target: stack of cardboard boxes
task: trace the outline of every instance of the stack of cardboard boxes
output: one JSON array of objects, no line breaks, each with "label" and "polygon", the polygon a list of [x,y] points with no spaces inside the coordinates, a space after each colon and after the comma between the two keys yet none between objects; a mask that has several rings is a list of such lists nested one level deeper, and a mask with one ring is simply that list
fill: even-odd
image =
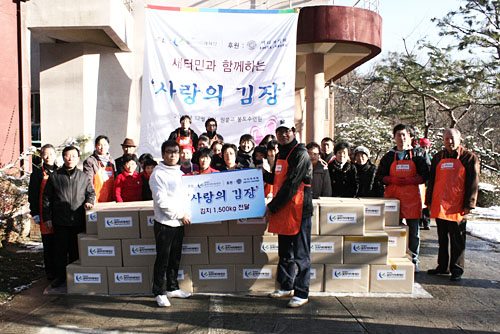
[{"label": "stack of cardboard boxes", "polygon": [[[406,257],[407,230],[399,226],[399,202],[395,200],[324,198],[314,201],[314,215],[312,219],[311,264],[310,292],[412,292],[413,278],[413,265]],[[150,294],[153,268],[156,253],[153,231],[153,216],[152,201],[147,202],[111,203],[100,204],[87,213],[86,234],[79,235],[80,261],[67,266],[68,293],[87,294]],[[181,264],[178,277],[181,290],[192,292],[240,292],[271,291],[276,288],[276,269],[278,261],[278,237],[267,232],[264,218],[251,219],[190,225],[185,227]]]}]

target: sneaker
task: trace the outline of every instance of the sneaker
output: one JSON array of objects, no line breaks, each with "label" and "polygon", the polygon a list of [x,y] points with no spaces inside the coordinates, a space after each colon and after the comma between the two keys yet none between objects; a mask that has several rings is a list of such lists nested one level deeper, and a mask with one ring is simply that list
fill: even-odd
[{"label": "sneaker", "polygon": [[450,278],[450,281],[452,281],[456,282],[461,280],[462,279],[462,275],[460,274],[452,274]]},{"label": "sneaker", "polygon": [[176,290],[167,292],[167,296],[170,298],[179,298],[183,299],[188,298],[191,296],[191,293],[178,289]]},{"label": "sneaker", "polygon": [[166,295],[157,295],[155,298],[156,301],[159,307],[170,307],[171,305],[171,304],[168,299]]},{"label": "sneaker", "polygon": [[421,230],[430,230],[431,229],[429,225],[423,225],[421,228]]},{"label": "sneaker", "polygon": [[293,295],[293,290],[277,290],[267,295],[271,298],[283,298],[292,297]]},{"label": "sneaker", "polygon": [[442,270],[438,268],[434,269],[429,269],[427,272],[428,275],[448,275],[451,273],[445,270]]},{"label": "sneaker", "polygon": [[293,297],[292,297],[287,305],[287,307],[292,308],[297,308],[302,306],[308,303],[308,298],[302,298],[295,296]]}]

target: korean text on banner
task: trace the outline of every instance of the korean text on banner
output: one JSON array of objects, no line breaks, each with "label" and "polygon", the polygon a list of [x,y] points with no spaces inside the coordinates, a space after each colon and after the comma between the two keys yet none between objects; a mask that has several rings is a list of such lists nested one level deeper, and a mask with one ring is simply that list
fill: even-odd
[{"label": "korean text on banner", "polygon": [[241,133],[250,133],[258,143],[266,134],[273,133],[282,122],[292,122],[295,108],[295,73],[297,14],[296,10],[267,10],[177,9],[166,7],[149,6],[146,10],[144,67],[141,109],[141,134],[139,148],[139,153],[148,152],[159,158],[161,144],[179,124],[180,116],[188,113],[192,118],[191,128],[199,134],[205,132],[204,123],[210,117],[214,117],[218,124],[217,132],[223,135],[226,142],[238,142]]},{"label": "korean text on banner", "polygon": [[226,172],[187,176],[182,177],[183,183],[188,187],[191,198],[191,219],[192,223],[203,223],[237,219],[261,217],[265,215],[265,203],[262,171],[258,169],[247,169]]}]

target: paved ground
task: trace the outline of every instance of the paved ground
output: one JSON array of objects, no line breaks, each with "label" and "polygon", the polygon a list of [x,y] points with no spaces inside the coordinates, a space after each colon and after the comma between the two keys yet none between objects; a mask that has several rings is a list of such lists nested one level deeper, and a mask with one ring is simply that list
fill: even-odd
[{"label": "paved ground", "polygon": [[[261,297],[227,296],[195,296],[187,300],[172,300],[173,307],[168,309],[157,308],[152,297],[49,296],[41,294],[48,283],[41,280],[31,289],[22,293],[9,303],[0,307],[0,333],[44,334],[73,333],[318,333],[491,333],[500,333],[500,244],[492,244],[469,236],[466,258],[466,272],[461,282],[452,283],[445,277],[432,277],[423,273],[417,274],[416,279],[434,298],[412,298],[312,297],[310,303],[302,308],[293,310],[285,307],[287,301],[273,300]],[[422,258],[422,269],[434,268],[437,251],[436,230],[423,231]]]}]

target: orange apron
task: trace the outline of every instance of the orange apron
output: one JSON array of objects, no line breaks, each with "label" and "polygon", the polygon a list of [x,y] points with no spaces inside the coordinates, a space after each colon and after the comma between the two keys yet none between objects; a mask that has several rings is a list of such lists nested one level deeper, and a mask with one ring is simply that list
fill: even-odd
[{"label": "orange apron", "polygon": [[177,142],[181,147],[186,146],[190,146],[194,147],[193,142],[190,136],[191,132],[192,131],[188,131],[189,136],[185,137],[180,135],[180,130],[178,130],[176,140]]},{"label": "orange apron", "polygon": [[113,166],[105,166],[99,160],[99,168],[96,174],[94,175],[93,184],[96,195],[96,202],[110,202],[114,201],[114,173]]},{"label": "orange apron", "polygon": [[[400,218],[413,219],[420,219],[422,212],[422,201],[419,189],[419,185],[397,185],[391,184],[386,187],[384,194],[384,197],[389,198],[396,198],[400,200]],[[412,160],[412,153],[410,150],[410,160],[396,160],[397,153],[394,154],[394,160],[390,168],[390,176],[401,177],[414,177],[418,175],[415,163]]]},{"label": "orange apron", "polygon": [[[295,235],[299,233],[301,225],[303,208],[304,192],[304,187],[309,186],[302,182],[298,188],[296,193],[286,205],[278,210],[278,212],[270,214],[268,230],[271,233],[275,233],[283,235]],[[285,159],[277,159],[276,161],[275,174],[273,188],[273,197],[275,197],[286,179],[288,168],[288,163],[287,159],[297,146],[294,146]]]},{"label": "orange apron", "polygon": [[266,198],[267,198],[269,194],[273,194],[273,185],[271,184],[265,183],[264,186],[264,194]]},{"label": "orange apron", "polygon": [[465,190],[465,183],[466,173],[465,168],[459,159],[461,151],[459,148],[459,150],[457,158],[449,158],[441,159],[436,168],[436,172],[435,177],[430,214],[431,218],[439,218],[445,220],[457,222],[462,222],[464,215],[463,203]]},{"label": "orange apron", "polygon": [[47,225],[43,219],[43,196],[44,190],[48,181],[49,176],[48,172],[46,172],[42,164],[42,175],[43,175],[40,187],[39,200],[39,208],[40,226],[40,230],[41,234],[45,235],[54,233],[52,225],[51,227],[47,226]]}]

